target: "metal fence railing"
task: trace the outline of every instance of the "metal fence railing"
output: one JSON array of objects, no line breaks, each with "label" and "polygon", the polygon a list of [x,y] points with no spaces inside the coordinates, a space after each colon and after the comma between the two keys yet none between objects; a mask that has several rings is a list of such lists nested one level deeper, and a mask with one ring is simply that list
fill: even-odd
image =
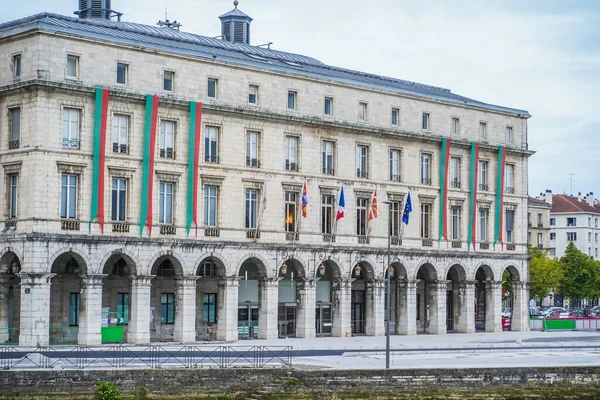
[{"label": "metal fence railing", "polygon": [[221,368],[236,367],[281,367],[288,368],[292,366],[292,346],[201,346],[169,346],[151,345],[143,347],[120,346],[90,348],[86,347],[61,348],[57,347],[24,348],[8,346],[0,347],[0,369],[49,369],[53,368],[68,369],[96,369],[105,368],[150,369],[167,367],[172,368],[198,368],[217,367]]}]

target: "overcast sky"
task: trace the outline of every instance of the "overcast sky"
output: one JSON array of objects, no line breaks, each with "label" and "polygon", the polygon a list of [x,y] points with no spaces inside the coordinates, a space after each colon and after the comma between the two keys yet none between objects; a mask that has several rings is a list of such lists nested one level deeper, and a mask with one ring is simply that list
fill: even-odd
[{"label": "overcast sky", "polygon": [[[550,188],[555,192],[570,192],[569,174],[573,173],[573,193],[593,191],[600,199],[600,0],[442,0],[438,1],[420,0],[310,0],[294,1],[272,0],[240,0],[239,8],[253,18],[252,39],[254,45],[272,41],[276,49],[308,55],[329,64],[448,88],[459,94],[494,104],[528,110],[533,116],[529,121],[529,148],[538,152],[530,159],[529,188],[531,196]],[[167,4],[169,19],[183,22],[182,30],[209,36],[220,35],[220,22],[217,17],[233,8],[231,0],[112,0],[112,7],[124,13],[127,21],[151,24],[164,17]],[[75,0],[29,0],[25,2],[10,2],[3,7],[0,20],[6,21],[43,11],[71,15],[79,3]]]}]

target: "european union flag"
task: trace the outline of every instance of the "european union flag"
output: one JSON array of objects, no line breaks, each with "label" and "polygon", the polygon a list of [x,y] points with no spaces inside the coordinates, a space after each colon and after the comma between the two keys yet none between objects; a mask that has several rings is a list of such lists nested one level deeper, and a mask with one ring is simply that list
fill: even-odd
[{"label": "european union flag", "polygon": [[412,203],[410,193],[410,191],[407,196],[407,197],[402,218],[402,220],[406,226],[409,222],[409,215],[411,211],[412,213]]}]

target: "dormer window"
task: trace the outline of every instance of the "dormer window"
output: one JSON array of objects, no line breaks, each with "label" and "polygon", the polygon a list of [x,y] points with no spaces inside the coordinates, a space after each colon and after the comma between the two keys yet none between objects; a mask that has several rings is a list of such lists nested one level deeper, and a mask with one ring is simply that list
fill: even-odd
[{"label": "dormer window", "polygon": [[238,1],[236,0],[234,3],[235,8],[227,13],[219,17],[221,21],[221,33],[223,40],[233,43],[239,43],[249,45],[250,43],[250,24],[253,19],[238,9]]}]

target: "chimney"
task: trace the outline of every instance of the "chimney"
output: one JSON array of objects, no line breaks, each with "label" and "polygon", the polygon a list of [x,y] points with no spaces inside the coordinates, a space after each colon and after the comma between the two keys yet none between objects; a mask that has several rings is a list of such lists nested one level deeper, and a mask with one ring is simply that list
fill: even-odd
[{"label": "chimney", "polygon": [[112,10],[111,7],[111,0],[79,0],[79,10],[74,13],[82,19],[101,19],[110,20],[113,15],[117,16],[119,21],[122,14]]},{"label": "chimney", "polygon": [[578,202],[581,202],[582,198],[581,192],[578,192],[577,198]]},{"label": "chimney", "polygon": [[590,193],[586,195],[585,200],[589,205],[593,207],[594,205],[594,196],[593,192],[590,192]]},{"label": "chimney", "polygon": [[547,189],[545,193],[544,198],[545,202],[550,203],[548,204],[552,205],[552,200],[553,194],[552,196],[552,191]]},{"label": "chimney", "polygon": [[237,8],[239,3],[238,0],[234,0],[234,9],[219,17],[221,21],[221,33],[222,39],[232,43],[250,44],[250,23],[252,22],[252,18],[242,12]]}]

